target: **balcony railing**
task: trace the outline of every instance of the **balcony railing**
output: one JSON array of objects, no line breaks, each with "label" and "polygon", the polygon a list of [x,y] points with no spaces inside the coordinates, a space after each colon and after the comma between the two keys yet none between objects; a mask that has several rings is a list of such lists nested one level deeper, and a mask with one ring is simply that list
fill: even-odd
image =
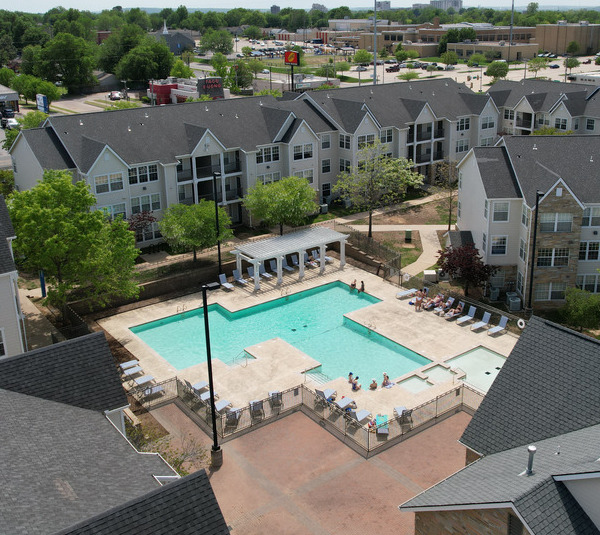
[{"label": "balcony railing", "polygon": [[187,197],[183,198],[180,198],[179,200],[179,204],[190,205],[194,204],[194,200],[193,197]]},{"label": "balcony railing", "polygon": [[433,160],[443,160],[444,158],[444,152],[442,151],[435,151],[433,154]]},{"label": "balcony railing", "polygon": [[434,138],[442,138],[445,136],[445,132],[443,128],[439,128],[441,129],[436,129],[434,132]]},{"label": "balcony railing", "polygon": [[531,119],[527,120],[528,119],[518,118],[516,120],[516,125],[517,127],[526,128],[531,128],[532,124],[532,123]]},{"label": "balcony railing", "polygon": [[180,182],[191,180],[193,178],[193,174],[192,169],[185,169],[181,171],[177,171],[177,181]]},{"label": "balcony railing", "polygon": [[226,174],[231,173],[240,172],[241,170],[241,164],[239,159],[235,161],[227,163],[224,164],[224,171]]},{"label": "balcony railing", "polygon": [[221,172],[221,165],[212,165],[208,166],[196,167],[196,177],[201,178],[212,177],[214,172]]},{"label": "balcony railing", "polygon": [[431,160],[431,153],[426,153],[422,154],[417,154],[416,159],[416,163],[421,163],[430,162]]},{"label": "balcony railing", "polygon": [[[227,202],[232,201],[243,198],[243,188],[234,188],[226,191],[225,200]],[[210,201],[214,201],[213,193],[206,193],[208,194],[200,195],[199,199],[204,199]],[[222,192],[220,189],[217,194],[217,202],[219,203],[223,202],[223,197]]]},{"label": "balcony railing", "polygon": [[432,131],[430,130],[428,131],[418,131],[417,134],[417,141],[422,141],[431,140],[432,136]]}]

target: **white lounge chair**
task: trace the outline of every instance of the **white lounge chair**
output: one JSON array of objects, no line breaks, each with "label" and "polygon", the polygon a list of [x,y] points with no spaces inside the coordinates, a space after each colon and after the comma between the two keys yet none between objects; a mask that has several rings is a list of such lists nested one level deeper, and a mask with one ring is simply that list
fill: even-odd
[{"label": "white lounge chair", "polygon": [[498,325],[492,327],[487,331],[488,335],[493,334],[504,331],[506,330],[508,319],[506,316],[502,316],[498,324]]},{"label": "white lounge chair", "polygon": [[234,289],[234,285],[228,282],[225,274],[219,274],[219,281],[222,287],[228,290],[232,290]]},{"label": "white lounge chair", "polygon": [[354,400],[348,397],[344,397],[339,399],[334,402],[337,407],[344,410],[345,409],[349,408],[351,405],[355,403]]},{"label": "white lounge chair", "polygon": [[229,428],[233,428],[237,427],[240,418],[242,413],[242,409],[238,408],[232,408],[227,411],[226,417],[226,421],[225,425]]},{"label": "white lounge chair", "polygon": [[283,396],[281,392],[279,391],[270,391],[269,393],[269,397],[271,405],[273,409],[280,409],[283,405]]},{"label": "white lounge chair", "polygon": [[396,298],[401,299],[407,298],[413,296],[419,290],[415,288],[411,288],[411,289],[401,291],[396,294]]},{"label": "white lounge chair", "polygon": [[[199,395],[201,401],[205,402],[209,402],[210,400],[210,390],[205,392],[204,392]],[[215,391],[214,396],[215,400],[219,398],[218,392],[217,394]]]},{"label": "white lounge chair", "polygon": [[143,369],[140,366],[136,365],[135,366],[128,368],[123,371],[123,375],[126,377],[131,377],[139,373],[143,373]]},{"label": "white lounge chair", "polygon": [[248,276],[252,279],[254,279],[255,275],[254,268],[253,266],[249,266],[247,269]]},{"label": "white lounge chair", "polygon": [[123,363],[119,364],[121,370],[124,371],[139,365],[139,361],[136,359]]},{"label": "white lounge chair", "polygon": [[475,316],[476,312],[476,307],[471,305],[467,314],[461,317],[456,320],[456,323],[459,324],[465,323],[473,320]]},{"label": "white lounge chair", "polygon": [[307,252],[305,252],[304,255],[304,262],[305,266],[310,267],[318,267],[318,264],[313,260],[312,262],[309,258],[309,256]]},{"label": "white lounge chair", "polygon": [[154,385],[144,390],[143,394],[145,398],[161,395],[165,392],[163,386],[159,385]]},{"label": "white lounge chair", "polygon": [[245,285],[248,284],[248,281],[241,276],[240,272],[236,269],[237,270],[233,270],[233,277],[235,281],[241,285]]},{"label": "white lounge chair", "polygon": [[134,383],[139,386],[150,382],[154,380],[154,377],[151,375],[144,375],[144,376],[137,378],[133,378]]},{"label": "white lounge chair", "polygon": [[[317,249],[316,249],[312,251],[312,255],[315,260],[319,260],[320,258],[319,250]],[[333,260],[332,258],[326,255],[324,255],[325,261],[328,262],[332,262]]]},{"label": "white lounge chair", "polygon": [[326,400],[329,401],[331,397],[335,395],[336,391],[333,389],[329,388],[322,391],[321,390],[315,389],[315,394],[316,392],[317,397],[321,397]]},{"label": "white lounge chair", "polygon": [[364,409],[358,411],[354,410],[350,410],[347,414],[350,421],[359,425],[361,425],[363,422],[371,417],[371,413],[368,410]]},{"label": "white lounge chair", "polygon": [[273,278],[273,275],[270,273],[266,271],[264,264],[261,264],[259,268],[259,274],[263,277],[267,279],[269,279]]},{"label": "white lounge chair", "polygon": [[215,409],[218,413],[222,410],[232,406],[232,403],[227,400],[223,399],[215,402]]},{"label": "white lounge chair", "polygon": [[300,267],[299,264],[298,256],[296,255],[292,255],[291,258],[292,264],[293,266],[298,268]]},{"label": "white lounge chair", "polygon": [[405,406],[396,406],[393,411],[395,416],[397,417],[401,417],[403,413],[407,410]]},{"label": "white lounge chair", "polygon": [[283,257],[282,264],[283,269],[284,269],[289,272],[293,272],[294,270],[294,268],[289,266],[287,262],[287,258],[285,257]]},{"label": "white lounge chair", "polygon": [[458,306],[455,308],[453,313],[448,312],[444,315],[442,316],[448,321],[450,321],[455,318],[459,316],[463,313],[465,305],[465,303],[461,301],[460,301]]},{"label": "white lounge chair", "polygon": [[264,416],[264,412],[263,401],[261,400],[252,400],[254,401],[250,401],[250,406],[251,418],[256,419],[262,419]]},{"label": "white lounge chair", "polygon": [[490,318],[491,318],[491,313],[489,312],[485,312],[483,316],[481,321],[475,323],[471,326],[471,330],[478,330],[487,326],[488,326]]},{"label": "white lounge chair", "polygon": [[203,380],[191,385],[191,388],[196,391],[200,391],[209,386],[209,385],[208,381]]}]

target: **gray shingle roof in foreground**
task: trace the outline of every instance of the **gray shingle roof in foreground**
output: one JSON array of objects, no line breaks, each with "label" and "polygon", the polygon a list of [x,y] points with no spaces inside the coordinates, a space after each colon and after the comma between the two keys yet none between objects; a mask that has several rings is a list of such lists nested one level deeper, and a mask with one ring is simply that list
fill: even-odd
[{"label": "gray shingle roof in foreground", "polygon": [[87,409],[102,411],[120,408],[128,405],[127,399],[121,384],[114,360],[103,332],[99,332],[38,349],[16,356],[0,359],[0,388]]},{"label": "gray shingle roof in foreground", "polygon": [[505,147],[475,147],[473,151],[486,193],[488,199],[505,199],[520,198],[521,194],[520,189],[518,184]]},{"label": "gray shingle roof in foreground", "polygon": [[0,516],[0,532],[12,535],[53,533],[158,488],[159,484],[153,476],[175,476],[168,465],[156,454],[140,454],[128,443],[108,419],[101,413],[18,393],[0,389],[0,405],[2,440],[0,451],[0,474],[2,481]]},{"label": "gray shingle roof in foreground", "polygon": [[229,531],[226,524],[205,471],[202,470],[149,493],[61,532],[55,535],[127,535],[133,533],[148,535],[161,535],[166,534],[189,535],[195,534],[210,535],[227,535]]},{"label": "gray shingle roof in foreground", "polygon": [[485,457],[469,465],[460,471],[403,504],[403,508],[421,510],[436,510],[456,506],[469,509],[496,504],[500,507],[512,504],[532,532],[537,535],[592,535],[600,533],[588,516],[562,482],[555,480],[555,476],[566,475],[598,473],[600,469],[597,460],[600,456],[600,424],[585,429],[535,443],[537,449],[533,464],[533,475],[524,475],[528,460],[527,446],[523,446]]},{"label": "gray shingle roof in foreground", "polygon": [[21,134],[32,149],[33,153],[43,170],[51,169],[55,170],[74,169],[75,165],[73,161],[58,138],[56,134],[52,128],[46,127],[47,128],[26,129],[21,131]]},{"label": "gray shingle roof in foreground", "polygon": [[534,316],[529,322],[499,374],[461,437],[461,442],[478,453],[488,455],[600,424],[600,341]]}]

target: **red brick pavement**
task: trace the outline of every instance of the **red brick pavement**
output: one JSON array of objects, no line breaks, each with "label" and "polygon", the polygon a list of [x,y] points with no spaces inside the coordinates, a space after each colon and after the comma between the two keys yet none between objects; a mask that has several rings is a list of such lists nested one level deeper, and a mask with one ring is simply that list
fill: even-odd
[{"label": "red brick pavement", "polygon": [[[414,532],[414,514],[398,512],[397,506],[413,496],[463,467],[465,462],[465,448],[456,442],[471,419],[466,413],[460,413],[369,459],[364,459],[302,413],[296,413],[223,444],[224,462],[220,469],[209,473],[212,485],[226,520],[235,535],[281,534],[292,535],[319,534],[361,535],[366,532],[379,534],[410,535]],[[210,448],[212,441],[174,405],[169,405],[151,412],[175,439],[184,432]]]}]

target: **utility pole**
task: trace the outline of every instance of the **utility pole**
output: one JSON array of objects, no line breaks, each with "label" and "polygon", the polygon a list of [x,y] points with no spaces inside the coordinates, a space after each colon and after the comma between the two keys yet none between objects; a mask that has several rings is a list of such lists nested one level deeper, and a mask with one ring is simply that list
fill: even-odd
[{"label": "utility pole", "polygon": [[374,0],[374,30],[373,53],[373,64],[374,68],[373,81],[373,85],[377,85],[377,0]]}]

